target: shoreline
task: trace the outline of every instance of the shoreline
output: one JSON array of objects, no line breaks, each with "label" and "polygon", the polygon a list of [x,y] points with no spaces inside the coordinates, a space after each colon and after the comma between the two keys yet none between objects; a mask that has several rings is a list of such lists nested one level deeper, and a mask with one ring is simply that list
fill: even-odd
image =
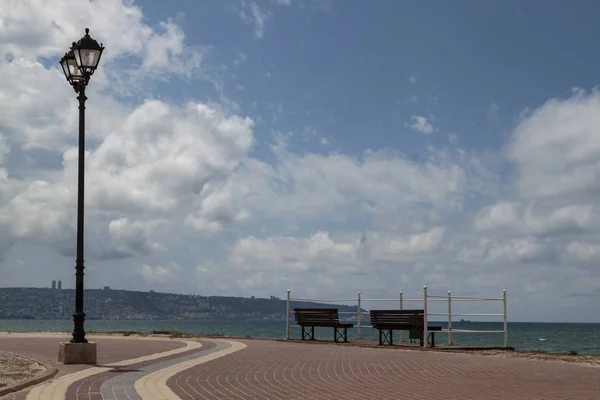
[{"label": "shoreline", "polygon": [[[512,347],[504,348],[500,347],[464,346],[437,346],[433,348],[422,348],[409,344],[389,346],[379,346],[375,340],[363,339],[356,339],[346,343],[338,343],[328,340],[317,340],[309,342],[315,344],[386,349],[392,351],[419,351],[428,352],[474,354],[481,356],[509,358],[522,358],[539,361],[569,363],[595,367],[600,367],[600,355],[594,355],[576,354],[555,352],[519,350]],[[152,333],[147,333],[132,331],[122,331],[100,332],[89,331],[86,335],[93,336],[118,337],[131,339],[156,338],[181,339],[189,339],[193,340],[205,338],[251,340],[283,342],[302,344],[308,342],[295,339],[288,340],[275,338],[267,338],[213,334],[197,335],[184,333],[176,331],[156,331]],[[52,336],[70,336],[71,332],[0,332],[1,336],[45,337]]]}]

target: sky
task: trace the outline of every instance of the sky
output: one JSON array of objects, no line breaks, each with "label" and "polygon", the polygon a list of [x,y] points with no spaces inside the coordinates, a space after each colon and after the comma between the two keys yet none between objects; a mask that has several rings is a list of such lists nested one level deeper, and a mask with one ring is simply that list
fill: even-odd
[{"label": "sky", "polygon": [[[78,119],[76,95],[59,68],[58,60],[85,29],[107,48],[87,89],[86,140],[86,287],[214,295],[285,297],[288,287],[294,296],[324,299],[354,298],[359,290],[364,298],[397,298],[399,290],[418,299],[427,284],[430,294],[499,297],[506,288],[510,321],[600,321],[600,92],[598,2],[581,0],[576,7],[557,0],[452,1],[266,0],[139,0],[1,0],[0,5],[0,287],[48,287],[54,278],[73,289],[76,241],[77,135]],[[461,308],[501,313],[501,304],[484,303]]]}]

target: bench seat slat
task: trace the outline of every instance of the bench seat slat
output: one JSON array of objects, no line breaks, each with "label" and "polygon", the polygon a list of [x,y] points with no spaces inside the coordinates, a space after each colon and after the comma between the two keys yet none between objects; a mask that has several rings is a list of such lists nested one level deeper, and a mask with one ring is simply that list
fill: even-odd
[{"label": "bench seat slat", "polygon": [[[421,336],[425,330],[424,317],[424,309],[416,309],[412,310],[370,310],[371,325],[380,332],[380,345],[385,341],[392,345],[392,335],[391,331],[396,330],[405,330],[421,332]],[[441,326],[431,326],[427,325],[427,331],[441,331]],[[383,331],[390,331],[388,336]],[[423,344],[423,338],[421,338],[421,347]],[[432,344],[434,339],[432,335]]]},{"label": "bench seat slat", "polygon": [[[334,338],[336,342],[340,337],[347,341],[347,328],[352,328],[355,324],[347,323],[341,323],[339,319],[338,308],[297,308],[293,310],[296,324],[302,327],[303,331],[303,341],[305,336],[304,329],[308,327],[313,330],[309,334],[314,340],[314,327],[329,327],[334,328]],[[343,335],[337,331],[338,327],[344,330]]]}]

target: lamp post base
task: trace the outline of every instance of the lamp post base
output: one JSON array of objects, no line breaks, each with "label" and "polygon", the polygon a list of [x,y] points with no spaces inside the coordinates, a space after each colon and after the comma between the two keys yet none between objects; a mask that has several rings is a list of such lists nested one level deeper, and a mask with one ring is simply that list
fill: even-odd
[{"label": "lamp post base", "polygon": [[61,342],[59,348],[58,362],[64,364],[82,364],[95,365],[97,362],[97,348],[96,343],[92,342],[82,343]]}]

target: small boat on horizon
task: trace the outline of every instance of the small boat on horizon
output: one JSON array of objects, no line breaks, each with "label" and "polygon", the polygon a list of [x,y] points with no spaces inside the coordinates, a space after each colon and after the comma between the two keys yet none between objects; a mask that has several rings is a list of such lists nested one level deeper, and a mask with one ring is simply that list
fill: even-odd
[{"label": "small boat on horizon", "polygon": [[472,321],[468,320],[461,319],[460,322],[463,323],[469,323]]}]

